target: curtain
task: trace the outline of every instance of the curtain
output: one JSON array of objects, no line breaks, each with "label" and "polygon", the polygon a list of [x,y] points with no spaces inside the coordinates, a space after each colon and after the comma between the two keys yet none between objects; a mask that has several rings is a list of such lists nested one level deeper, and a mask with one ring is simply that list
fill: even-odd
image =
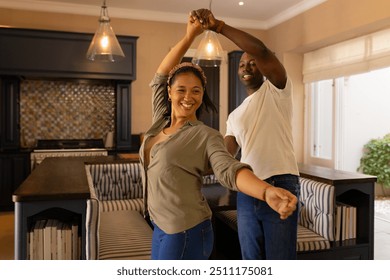
[{"label": "curtain", "polygon": [[304,82],[308,83],[321,80],[330,79],[362,73],[377,69],[388,67],[390,66],[390,29],[384,30],[329,46],[304,54],[303,70]]}]

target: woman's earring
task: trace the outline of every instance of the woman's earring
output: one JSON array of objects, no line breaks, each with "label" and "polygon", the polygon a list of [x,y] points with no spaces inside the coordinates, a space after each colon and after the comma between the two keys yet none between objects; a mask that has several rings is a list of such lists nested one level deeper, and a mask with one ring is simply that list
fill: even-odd
[{"label": "woman's earring", "polygon": [[168,96],[168,101],[171,102],[171,98],[169,97]]}]

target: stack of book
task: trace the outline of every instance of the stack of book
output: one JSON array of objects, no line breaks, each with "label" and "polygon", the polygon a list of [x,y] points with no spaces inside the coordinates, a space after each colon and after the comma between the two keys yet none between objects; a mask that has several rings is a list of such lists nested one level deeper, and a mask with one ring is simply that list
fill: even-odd
[{"label": "stack of book", "polygon": [[79,229],[77,221],[65,222],[55,219],[42,219],[40,220],[36,220],[32,225],[28,233],[28,243],[27,247],[28,253],[28,258],[32,260],[62,260],[81,259],[81,238],[78,233]]},{"label": "stack of book", "polygon": [[357,208],[353,206],[343,203],[337,202],[336,206],[335,223],[335,241],[342,241],[350,239],[356,239],[356,232]]}]

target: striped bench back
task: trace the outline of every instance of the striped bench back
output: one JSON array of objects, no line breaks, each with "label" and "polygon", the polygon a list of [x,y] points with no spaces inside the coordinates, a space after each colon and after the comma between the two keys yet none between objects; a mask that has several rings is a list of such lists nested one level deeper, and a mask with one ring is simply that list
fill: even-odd
[{"label": "striped bench back", "polygon": [[95,189],[96,195],[99,201],[116,200],[120,200],[142,198],[142,187],[141,168],[139,163],[115,163],[113,164],[96,164],[86,165],[89,169],[92,179],[92,183]]},{"label": "striped bench back", "polygon": [[302,204],[299,215],[299,223],[303,226],[322,236],[329,241],[335,241],[335,226],[334,222],[335,204],[334,186],[309,179],[300,177],[301,189],[300,200]]},{"label": "striped bench back", "polygon": [[[331,246],[330,241],[334,241],[335,234],[334,219],[335,203],[334,190],[334,186],[309,179],[304,178],[300,178],[301,185],[300,200],[302,204],[299,215],[299,220],[297,242],[297,251],[301,252],[323,250],[330,249]],[[215,217],[217,218],[229,226],[232,230],[237,231],[237,210],[227,210],[225,211],[220,211],[215,213]]]}]

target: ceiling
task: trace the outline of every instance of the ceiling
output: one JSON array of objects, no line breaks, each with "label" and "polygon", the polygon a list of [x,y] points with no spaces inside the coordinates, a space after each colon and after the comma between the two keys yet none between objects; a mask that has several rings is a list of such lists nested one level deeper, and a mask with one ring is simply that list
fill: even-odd
[{"label": "ceiling", "polygon": [[[116,17],[134,19],[186,23],[186,15],[192,10],[202,8],[210,8],[211,2],[211,9],[216,17],[229,22],[232,26],[243,28],[268,29],[289,19],[305,11],[326,1],[327,0],[242,0],[245,5],[239,6],[239,0],[106,0],[109,16],[112,18]],[[51,12],[57,12],[90,15],[99,15],[103,0],[0,0],[0,7],[6,8],[35,10]]]}]

